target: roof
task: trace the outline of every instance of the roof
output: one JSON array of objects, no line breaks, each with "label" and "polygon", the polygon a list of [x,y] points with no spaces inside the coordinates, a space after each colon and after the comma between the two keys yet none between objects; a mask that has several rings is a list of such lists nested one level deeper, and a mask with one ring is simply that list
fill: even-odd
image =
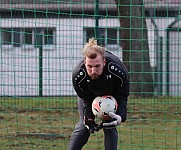
[{"label": "roof", "polygon": [[[0,4],[32,4],[37,3],[35,4],[50,3],[94,3],[95,0],[0,0]],[[181,0],[144,0],[142,1],[146,4],[176,4],[181,3]],[[99,0],[99,3],[105,4],[105,3],[109,4],[114,3],[116,2],[113,0]]]},{"label": "roof", "polygon": [[[21,9],[36,10],[46,10],[44,9],[53,10],[59,10],[64,11],[69,10],[73,11],[80,10],[93,10],[95,6],[94,2],[96,1],[94,0],[0,0],[0,8],[1,10],[14,9]],[[181,4],[181,0],[143,0],[145,8],[154,8],[165,9],[165,8],[169,9],[180,10]],[[116,7],[115,0],[99,0],[99,9],[102,10],[107,10],[107,9],[111,10],[115,10]]]}]

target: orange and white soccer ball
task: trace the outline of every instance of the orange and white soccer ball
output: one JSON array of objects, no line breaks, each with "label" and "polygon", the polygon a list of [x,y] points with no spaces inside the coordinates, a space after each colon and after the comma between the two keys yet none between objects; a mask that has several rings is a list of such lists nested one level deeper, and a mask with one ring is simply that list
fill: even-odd
[{"label": "orange and white soccer ball", "polygon": [[104,120],[104,121],[108,119],[109,119],[108,113],[111,112],[115,113],[117,109],[118,105],[116,100],[113,96],[107,95],[105,96],[99,96],[94,99],[92,103],[92,111],[96,118],[101,119],[99,120]]}]

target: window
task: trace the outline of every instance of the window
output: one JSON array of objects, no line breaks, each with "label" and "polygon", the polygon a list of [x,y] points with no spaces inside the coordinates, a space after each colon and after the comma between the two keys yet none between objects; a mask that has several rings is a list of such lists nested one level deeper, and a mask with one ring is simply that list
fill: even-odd
[{"label": "window", "polygon": [[108,44],[112,45],[110,44],[116,44],[114,45],[118,44],[117,40],[118,40],[117,36],[118,37],[117,33],[117,29],[115,28],[109,28],[111,29],[107,29],[107,44],[110,45]]},{"label": "window", "polygon": [[[119,46],[119,39],[118,41],[119,37],[118,30],[120,28],[99,28],[99,35],[98,44],[106,47],[108,46],[109,47],[114,46],[114,48],[116,44],[117,45]],[[84,28],[84,42],[88,42],[89,38],[94,37],[95,37],[95,28],[91,27],[86,27],[88,28]]]},{"label": "window", "polygon": [[38,31],[37,28],[3,28],[2,27],[1,32],[2,45],[11,45],[15,47],[23,47],[27,45],[31,46],[32,44],[33,48],[36,43],[36,36],[37,30],[40,35],[41,33],[42,43],[44,45],[54,45],[55,43],[55,28],[38,28]]},{"label": "window", "polygon": [[2,29],[1,31],[1,35],[2,39],[1,37],[2,41],[2,45],[5,45],[12,44],[12,35],[11,31],[12,33],[11,29]]},{"label": "window", "polygon": [[94,28],[86,28],[85,30],[86,34],[85,32],[86,36],[86,41],[87,43],[89,39],[93,37],[95,37],[94,30]]},{"label": "window", "polygon": [[23,29],[25,30],[21,33],[23,33],[22,36],[22,44],[23,44],[27,45],[25,44],[32,45],[33,44],[32,40],[33,41],[32,37],[33,38],[32,34],[33,30],[31,29]]},{"label": "window", "polygon": [[54,32],[53,29],[45,29],[44,34],[44,44],[47,45],[53,45],[54,43],[53,37],[54,37],[53,34],[54,36]]},{"label": "window", "polygon": [[21,45],[21,40],[20,35],[21,37],[21,32],[19,28],[15,28],[12,30],[13,42],[13,46],[16,47],[20,47]]}]

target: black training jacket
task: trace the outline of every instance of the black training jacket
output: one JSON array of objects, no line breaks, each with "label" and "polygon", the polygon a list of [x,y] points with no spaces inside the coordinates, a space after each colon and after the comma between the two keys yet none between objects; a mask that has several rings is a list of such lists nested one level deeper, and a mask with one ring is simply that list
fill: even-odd
[{"label": "black training jacket", "polygon": [[83,102],[84,106],[84,115],[91,116],[89,117],[94,117],[91,107],[92,105],[92,101],[93,101],[95,97],[100,96],[107,95],[111,95],[116,99],[118,104],[118,108],[116,114],[120,115],[122,117],[122,121],[123,123],[126,119],[127,113],[127,102],[129,94],[129,77],[128,72],[126,68],[122,62],[118,57],[107,51],[106,51],[105,55],[106,61],[103,72],[100,78],[96,80],[92,80],[87,73],[84,63],[84,60],[81,60],[78,64],[74,69],[73,71],[72,78],[73,86],[79,98],[81,98]]}]

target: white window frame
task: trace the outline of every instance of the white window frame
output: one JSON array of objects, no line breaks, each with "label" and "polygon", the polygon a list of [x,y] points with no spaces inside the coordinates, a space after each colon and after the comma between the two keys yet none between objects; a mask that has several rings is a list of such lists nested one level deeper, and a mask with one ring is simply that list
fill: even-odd
[{"label": "white window frame", "polygon": [[[119,38],[120,40],[119,33],[119,27],[107,28],[100,27],[101,30],[103,30],[101,34],[103,33],[105,37],[104,40],[103,38],[104,43],[105,44],[101,45],[109,49],[110,50],[120,50],[120,42]],[[114,29],[112,28],[117,29],[117,41],[116,39],[117,43],[116,41],[117,44],[110,44],[106,43],[108,42],[108,35],[107,30],[112,29]],[[84,27],[83,31],[83,35],[84,39],[83,38],[84,43],[88,41],[86,41],[87,37],[87,29],[93,29],[94,31],[94,27]]]},{"label": "white window frame", "polygon": [[[14,33],[12,29],[18,29],[20,33],[17,33],[20,35],[19,40],[19,46],[16,47],[19,47],[24,50],[31,50],[35,49],[35,28],[1,28],[0,31],[0,40],[1,38],[0,46],[4,49],[2,50],[6,50],[13,49],[14,47],[14,46],[13,42],[15,37],[14,38]],[[41,32],[42,36],[43,34],[42,38],[43,50],[51,50],[55,49],[56,41],[56,28],[48,28],[49,29],[47,30],[53,31],[53,43],[51,44],[45,44],[45,32],[47,29],[47,28],[39,28]],[[11,35],[11,39],[10,44],[2,44],[2,29],[4,29],[5,31],[5,29],[10,31]],[[25,30],[31,30],[32,32],[32,44],[25,44],[24,42],[25,38],[24,33]]]}]

